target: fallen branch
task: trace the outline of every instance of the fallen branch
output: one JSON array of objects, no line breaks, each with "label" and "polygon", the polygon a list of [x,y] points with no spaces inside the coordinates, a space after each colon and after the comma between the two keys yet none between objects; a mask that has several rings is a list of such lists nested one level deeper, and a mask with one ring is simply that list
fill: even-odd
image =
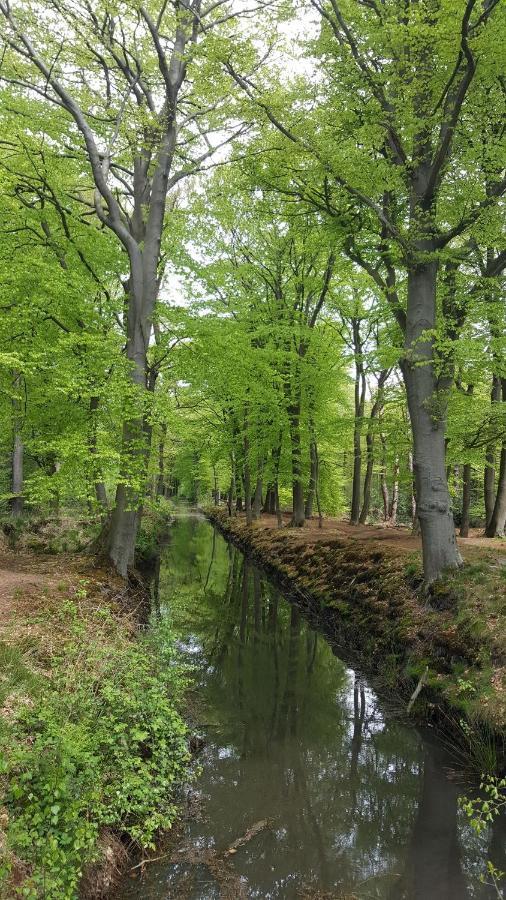
[{"label": "fallen branch", "polygon": [[427,665],[411,697],[408,704],[407,709],[407,713],[409,714],[425,683],[427,679],[429,670]]}]

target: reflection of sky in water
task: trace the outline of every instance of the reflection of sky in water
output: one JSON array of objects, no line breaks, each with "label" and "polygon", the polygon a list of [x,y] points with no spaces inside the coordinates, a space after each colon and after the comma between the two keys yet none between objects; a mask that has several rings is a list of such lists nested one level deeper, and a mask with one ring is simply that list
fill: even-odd
[{"label": "reflection of sky in water", "polygon": [[[417,732],[389,714],[368,683],[335,656],[327,642],[307,625],[297,608],[287,603],[272,585],[204,522],[197,519],[177,521],[161,564],[159,580],[159,603],[180,637],[180,650],[200,666],[199,714],[207,739],[199,761],[204,770],[196,785],[204,799],[203,817],[188,821],[182,846],[220,854],[257,822],[271,821],[227,859],[238,891],[247,897],[298,898],[310,889],[330,892],[331,897],[355,896],[360,900],[483,900],[494,895],[476,881],[484,866],[489,836],[476,837],[457,810],[457,787],[445,778],[440,753],[423,741]],[[183,897],[196,900],[221,896],[211,866],[181,862],[149,865],[142,887],[129,885],[121,896],[151,898]]]}]

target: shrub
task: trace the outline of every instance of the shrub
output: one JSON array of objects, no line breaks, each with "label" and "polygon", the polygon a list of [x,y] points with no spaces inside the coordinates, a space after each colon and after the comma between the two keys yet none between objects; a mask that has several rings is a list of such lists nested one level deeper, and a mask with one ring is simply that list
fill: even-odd
[{"label": "shrub", "polygon": [[[174,658],[172,638],[162,623],[133,644],[118,637],[112,643],[91,641],[83,647],[82,640],[66,645],[60,660],[55,660],[52,677],[34,706],[21,709],[8,749],[2,756],[2,776],[6,780],[5,803],[8,814],[7,842],[9,850],[27,867],[28,875],[14,892],[16,896],[65,900],[78,897],[78,886],[85,865],[97,858],[99,832],[109,825],[144,848],[152,848],[158,831],[170,828],[176,814],[176,788],[186,775],[189,758],[185,726],[176,708],[186,677]],[[3,877],[9,878],[9,862],[4,863]]]}]

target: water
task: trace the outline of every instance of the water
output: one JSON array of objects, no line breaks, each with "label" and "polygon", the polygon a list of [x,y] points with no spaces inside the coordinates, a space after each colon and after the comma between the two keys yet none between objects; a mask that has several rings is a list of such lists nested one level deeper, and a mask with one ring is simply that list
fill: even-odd
[{"label": "water", "polygon": [[174,524],[155,579],[160,615],[171,617],[185,653],[197,667],[198,718],[204,728],[205,744],[199,760],[204,768],[196,786],[201,796],[200,812],[185,823],[181,840],[162,860],[147,866],[142,882],[126,882],[121,897],[209,900],[216,898],[334,898],[338,900],[463,900],[467,898],[498,898],[497,889],[479,883],[487,857],[506,870],[502,826],[478,839],[457,806],[459,787],[447,777],[443,753],[380,700],[362,675],[352,670],[263,574],[201,518],[181,518]]}]

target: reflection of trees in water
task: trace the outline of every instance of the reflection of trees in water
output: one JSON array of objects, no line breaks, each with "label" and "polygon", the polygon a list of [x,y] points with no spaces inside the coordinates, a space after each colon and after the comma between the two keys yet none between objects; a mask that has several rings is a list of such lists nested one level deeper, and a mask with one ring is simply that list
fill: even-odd
[{"label": "reflection of trees in water", "polygon": [[410,842],[406,868],[390,895],[391,900],[406,898],[413,900],[465,900],[469,895],[462,867],[462,857],[457,827],[458,793],[456,786],[448,780],[434,756],[433,748],[425,745],[419,803]]},{"label": "reflection of trees in water", "polygon": [[[262,836],[262,864],[253,848],[243,852],[242,864],[252,887],[265,894],[272,886],[273,869],[281,884],[293,884],[294,872],[313,872],[320,886],[358,892],[358,896],[420,900],[454,900],[467,897],[458,844],[456,793],[426,749],[422,759],[418,735],[394,721],[383,722],[360,678],[347,672],[344,664],[335,658],[329,645],[308,627],[298,607],[284,602],[275,588],[237,550],[218,537],[211,543],[209,525],[191,522],[193,530],[171,544],[168,565],[161,575],[161,591],[181,597],[187,621],[194,623],[208,668],[206,695],[215,721],[219,722],[220,746],[236,749],[206,774],[211,785],[216,777],[220,809],[227,810],[226,827],[240,830],[246,813],[248,823],[275,814],[279,828]],[[196,585],[188,570],[196,557],[206,576]],[[211,810],[210,822],[221,813]]]}]

